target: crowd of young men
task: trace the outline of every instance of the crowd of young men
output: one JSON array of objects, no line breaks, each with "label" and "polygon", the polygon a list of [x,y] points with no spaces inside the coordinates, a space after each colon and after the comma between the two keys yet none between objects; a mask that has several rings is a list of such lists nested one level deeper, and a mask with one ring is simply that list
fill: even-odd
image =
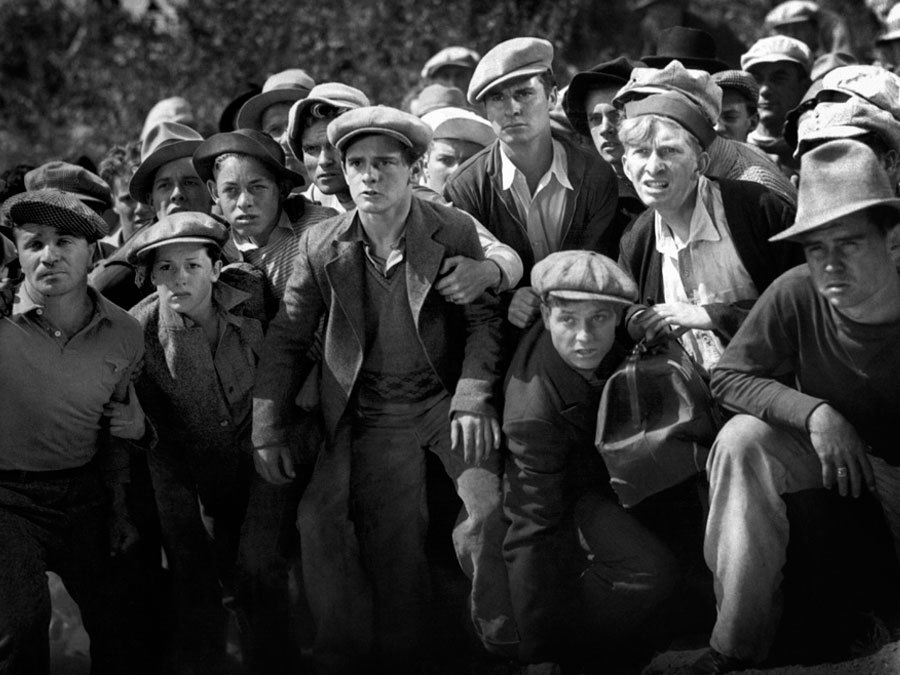
[{"label": "crowd of young men", "polygon": [[[58,572],[82,611],[95,673],[638,672],[674,639],[709,645],[678,672],[723,673],[792,660],[847,656],[863,634],[900,635],[900,460],[891,422],[900,409],[900,78],[885,66],[852,64],[840,19],[803,0],[776,7],[766,21],[772,33],[725,61],[710,33],[680,24],[654,33],[653,54],[604,62],[557,86],[552,42],[535,36],[507,39],[481,56],[466,47],[447,47],[428,61],[408,113],[343,82],[317,83],[299,67],[278,73],[225,109],[218,134],[202,137],[184,98],[166,99],[153,108],[138,143],[112,149],[97,172],[56,160],[5,181],[0,232],[0,408],[0,674],[48,674],[50,601],[45,572]],[[636,343],[676,339],[707,379],[726,420],[709,451],[705,473],[623,506],[596,445],[603,388]],[[465,606],[454,638],[433,625],[432,583]],[[842,626],[828,655],[802,627],[814,611]],[[429,530],[452,548],[463,593],[433,573],[447,558],[429,546]],[[808,579],[839,580],[832,603],[814,599]],[[649,16],[679,1],[636,2]],[[898,39],[890,24],[878,44]]]}]

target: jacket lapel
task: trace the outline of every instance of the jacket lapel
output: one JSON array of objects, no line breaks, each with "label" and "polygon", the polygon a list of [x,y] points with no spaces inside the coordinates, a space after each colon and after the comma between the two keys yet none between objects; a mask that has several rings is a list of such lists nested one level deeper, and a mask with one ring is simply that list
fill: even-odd
[{"label": "jacket lapel", "polygon": [[353,331],[361,353],[364,342],[364,290],[365,256],[360,243],[352,235],[352,230],[349,226],[353,221],[348,219],[348,226],[333,240],[334,257],[325,264],[325,272],[336,300],[336,305],[340,308]]},{"label": "jacket lapel", "polygon": [[411,207],[406,226],[406,279],[409,302],[415,326],[419,326],[419,317],[426,298],[438,276],[445,252],[445,247],[432,238],[437,228],[434,222],[425,222],[419,200],[414,198]]}]

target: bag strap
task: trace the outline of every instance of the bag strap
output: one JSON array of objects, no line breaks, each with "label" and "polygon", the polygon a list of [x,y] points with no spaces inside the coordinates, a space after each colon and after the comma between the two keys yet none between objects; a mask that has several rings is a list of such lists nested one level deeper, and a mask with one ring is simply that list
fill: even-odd
[{"label": "bag strap", "polygon": [[641,340],[634,348],[626,360],[624,371],[628,390],[631,419],[636,420],[642,419],[640,401],[638,392],[637,373],[637,364],[641,357],[646,351],[646,347]]}]

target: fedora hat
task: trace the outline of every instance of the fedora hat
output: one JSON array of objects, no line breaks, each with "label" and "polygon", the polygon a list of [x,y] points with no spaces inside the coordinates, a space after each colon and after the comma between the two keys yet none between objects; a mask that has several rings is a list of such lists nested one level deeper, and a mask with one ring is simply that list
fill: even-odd
[{"label": "fedora hat", "polygon": [[285,167],[285,152],[279,143],[264,133],[254,129],[241,128],[231,132],[215,134],[197,146],[193,154],[193,165],[201,179],[205,181],[214,180],[213,169],[217,157],[227,153],[234,153],[247,155],[259,161],[280,179],[285,179],[295,187],[303,185],[305,181],[303,176]]},{"label": "fedora hat", "polygon": [[371,105],[369,99],[361,90],[342,83],[334,82],[328,82],[317,85],[309,92],[308,96],[294,103],[289,112],[287,133],[288,139],[288,144],[297,159],[302,159],[302,136],[305,125],[305,118],[314,112],[317,106],[330,106],[340,112]]},{"label": "fedora hat", "polygon": [[287,69],[271,76],[264,82],[261,93],[249,98],[238,111],[235,125],[239,128],[262,129],[262,113],[269,107],[277,103],[291,103],[306,97],[311,89],[315,86],[315,82],[303,69]]},{"label": "fedora hat", "polygon": [[255,96],[261,93],[261,89],[258,85],[250,83],[247,90],[241,93],[228,103],[222,112],[219,119],[218,128],[219,132],[225,132],[232,131],[236,128],[237,120],[237,116],[240,110],[246,102]]},{"label": "fedora hat", "polygon": [[782,232],[770,238],[772,242],[797,238],[807,233],[827,227],[836,220],[875,206],[887,206],[900,212],[900,198],[896,198],[888,177],[874,152],[866,145],[856,140],[841,139],[824,143],[803,155],[801,161],[801,179],[798,194],[796,218],[793,225]]},{"label": "fedora hat", "polygon": [[191,157],[194,151],[203,141],[202,135],[188,126],[175,122],[163,122],[149,130],[142,144],[141,155],[141,163],[131,179],[129,186],[129,192],[134,199],[148,205],[156,171],[165,164],[176,159]]},{"label": "fedora hat", "polygon": [[655,55],[647,55],[640,58],[648,67],[657,68],[662,68],[675,59],[679,61],[687,68],[702,70],[713,73],[728,69],[729,65],[717,58],[717,52],[714,38],[708,33],[704,31],[680,26],[674,26],[660,32]]}]

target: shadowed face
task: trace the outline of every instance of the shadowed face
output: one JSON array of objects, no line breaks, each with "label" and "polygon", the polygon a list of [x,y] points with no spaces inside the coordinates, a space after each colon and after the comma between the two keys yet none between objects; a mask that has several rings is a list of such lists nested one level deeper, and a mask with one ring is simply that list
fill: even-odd
[{"label": "shadowed face", "polygon": [[592,372],[599,366],[613,344],[618,316],[618,306],[601,300],[560,300],[551,298],[548,304],[542,304],[541,309],[544,325],[550,334],[553,345],[560,357],[569,365],[579,371]]}]

